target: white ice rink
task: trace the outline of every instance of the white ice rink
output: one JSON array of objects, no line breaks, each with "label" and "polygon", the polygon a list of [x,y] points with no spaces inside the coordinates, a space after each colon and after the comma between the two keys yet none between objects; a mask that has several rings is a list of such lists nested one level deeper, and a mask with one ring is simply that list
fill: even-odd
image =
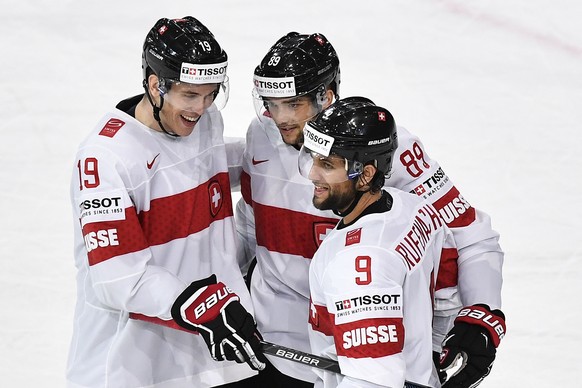
[{"label": "white ice rink", "polygon": [[62,387],[75,299],[75,271],[72,255],[72,219],[68,196],[69,182],[76,146],[108,108],[122,99],[141,92],[141,46],[146,33],[158,18],[191,15],[206,23],[229,54],[230,100],[224,112],[227,136],[243,136],[254,113],[251,98],[251,73],[269,47],[288,31],[323,32],[338,50],[342,69],[341,96],[363,95],[392,110],[397,122],[420,136],[430,154],[437,159],[472,205],[489,213],[506,251],[504,301],[508,333],[500,347],[493,371],[481,387],[582,387],[582,304],[580,297],[582,274],[582,71],[582,2],[575,0],[376,0],[215,1],[87,0],[0,0],[0,387]]}]

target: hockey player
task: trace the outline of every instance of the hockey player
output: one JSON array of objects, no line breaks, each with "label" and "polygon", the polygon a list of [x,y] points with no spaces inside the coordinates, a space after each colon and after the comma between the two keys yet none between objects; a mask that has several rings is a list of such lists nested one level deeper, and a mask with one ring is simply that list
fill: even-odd
[{"label": "hockey player", "polygon": [[[246,248],[248,258],[256,257],[256,265],[248,277],[258,328],[266,340],[304,351],[309,350],[306,322],[308,316],[308,269],[311,258],[326,234],[337,223],[338,217],[331,211],[319,211],[311,205],[312,184],[298,174],[296,164],[303,138],[304,123],[338,98],[340,78],[339,60],[333,47],[322,34],[300,34],[292,32],[279,39],[269,50],[255,70],[255,99],[258,115],[249,126],[243,162],[242,190],[243,198],[237,205],[237,228]],[[430,158],[419,138],[397,125],[399,145],[395,152],[392,173],[385,185],[417,194],[432,203],[453,232],[460,255],[443,258],[436,289],[433,348],[438,362],[441,344],[461,306],[487,305],[474,307],[484,312],[501,307],[501,294],[503,253],[498,243],[498,234],[492,230],[489,216],[470,205],[437,162]],[[487,375],[494,359],[498,340],[489,337],[484,321],[477,319],[468,324],[459,321],[452,329],[443,354],[442,370],[448,368],[458,356],[464,359],[463,367],[447,383],[447,387],[468,387]],[[268,367],[254,379],[264,378],[291,386],[311,386],[315,376],[309,369],[295,363],[269,358],[276,369]]]},{"label": "hockey player", "polygon": [[336,227],[329,232],[312,259],[309,275],[311,301],[309,334],[312,351],[317,355],[338,359],[341,373],[320,372],[315,387],[404,387],[405,381],[411,386],[440,386],[437,375],[433,373],[432,344],[432,301],[441,253],[448,250],[455,251],[452,235],[435,209],[422,199],[412,194],[393,188],[382,189],[386,176],[390,172],[393,155],[398,145],[394,119],[389,111],[362,97],[352,97],[335,102],[304,128],[304,144],[299,157],[300,173],[313,182],[313,205],[320,210],[331,210],[342,217]]},{"label": "hockey player", "polygon": [[236,260],[236,235],[220,109],[228,95],[227,56],[210,31],[192,16],[179,19],[159,19],[148,33],[143,46],[143,85],[146,93],[122,101],[102,118],[78,149],[71,185],[71,194],[75,225],[75,254],[78,294],[67,372],[69,387],[201,387],[220,386],[251,376],[263,367],[250,299]]}]

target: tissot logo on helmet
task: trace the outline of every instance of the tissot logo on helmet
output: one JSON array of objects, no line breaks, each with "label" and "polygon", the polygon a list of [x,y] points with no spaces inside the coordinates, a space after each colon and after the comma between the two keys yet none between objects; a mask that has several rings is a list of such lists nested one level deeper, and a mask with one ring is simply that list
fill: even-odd
[{"label": "tissot logo on helmet", "polygon": [[[300,34],[296,32],[291,32],[274,44],[261,62],[255,69],[255,78],[262,78],[280,81],[292,76],[294,81],[293,93],[272,95],[262,94],[263,90],[257,90],[262,97],[287,97],[304,95],[322,87],[330,87],[339,99],[339,60],[333,47],[322,34]],[[264,93],[274,90],[266,87]]]},{"label": "tissot logo on helmet", "polygon": [[227,62],[207,65],[198,65],[187,63],[182,63],[180,78],[180,81],[197,84],[204,83],[222,83],[225,79],[227,66]]},{"label": "tissot logo on helmet", "polygon": [[305,147],[312,151],[325,156],[329,156],[330,150],[332,147],[334,142],[334,138],[318,131],[309,125],[306,125],[304,129],[304,143]]},{"label": "tissot logo on helmet", "polygon": [[[226,78],[227,54],[221,47],[207,27],[190,15],[184,18],[171,20],[166,18],[160,19],[148,34],[144,43],[142,58],[143,78],[147,82],[150,73],[156,74],[159,78],[191,83],[222,83]],[[190,69],[196,69],[196,76],[191,78]],[[188,72],[184,73],[184,65],[188,65]],[[191,49],[195,47],[204,49]]]},{"label": "tissot logo on helmet", "polygon": [[295,96],[296,92],[295,85],[295,79],[291,77],[273,78],[256,76],[255,74],[254,79],[255,87],[259,95],[263,97],[288,97]]}]

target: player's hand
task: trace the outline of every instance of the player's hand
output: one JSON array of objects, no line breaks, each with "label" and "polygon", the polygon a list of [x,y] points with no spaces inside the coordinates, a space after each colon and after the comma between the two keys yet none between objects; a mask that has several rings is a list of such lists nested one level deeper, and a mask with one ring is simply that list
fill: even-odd
[{"label": "player's hand", "polygon": [[183,328],[200,332],[210,351],[212,358],[218,361],[229,360],[239,363],[246,362],[253,370],[262,370],[265,366],[265,359],[260,350],[260,336],[257,331],[254,319],[239,302],[239,297],[221,282],[217,284],[215,275],[209,276],[211,277],[194,282],[182,292],[173,305],[171,311],[173,319]]},{"label": "player's hand", "polygon": [[[496,354],[496,349],[504,335],[506,330],[504,314],[499,310],[490,310],[488,306],[479,304],[462,308],[455,320],[454,326],[445,338],[443,342],[438,371],[443,388],[475,388],[489,374]],[[443,373],[446,373],[446,379],[442,379]]]}]

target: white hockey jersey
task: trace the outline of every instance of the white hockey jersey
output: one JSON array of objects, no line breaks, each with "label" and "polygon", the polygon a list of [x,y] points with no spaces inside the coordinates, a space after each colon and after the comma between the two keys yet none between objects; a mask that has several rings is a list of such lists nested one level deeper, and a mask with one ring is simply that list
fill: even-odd
[{"label": "white hockey jersey", "polygon": [[455,250],[452,235],[435,209],[425,201],[409,193],[390,188],[375,205],[379,209],[380,202],[392,197],[391,210],[378,209],[361,217],[349,225],[339,225],[329,233],[313,257],[309,277],[311,294],[310,329],[309,333],[312,351],[317,355],[339,360],[341,374],[316,370],[319,377],[315,387],[403,387],[405,380],[423,386],[437,387],[441,385],[433,372],[432,349],[432,328],[434,288],[442,251]]},{"label": "white hockey jersey", "polygon": [[236,236],[221,113],[211,108],[201,117],[190,137],[174,137],[152,130],[121,110],[115,109],[103,117],[95,129],[78,148],[71,184],[71,195],[75,224],[75,261],[77,269],[77,301],[74,319],[74,329],[67,369],[67,379],[69,387],[209,387],[239,380],[255,374],[246,364],[213,361],[202,336],[180,330],[171,319],[170,310],[175,299],[191,282],[214,274],[240,296],[241,302],[252,314],[252,304],[236,259]]},{"label": "white hockey jersey", "polygon": [[[251,278],[251,294],[259,330],[267,340],[300,350],[309,351],[306,320],[308,316],[308,267],[314,253],[328,231],[334,227],[338,219],[331,211],[319,211],[312,204],[313,184],[299,174],[297,160],[300,152],[284,143],[278,130],[272,121],[267,126],[255,118],[248,128],[241,181],[242,200],[237,204],[237,229],[243,241],[249,259],[256,255],[257,264]],[[498,243],[498,234],[492,230],[489,216],[471,206],[462,196],[436,161],[429,157],[419,139],[400,126],[397,130],[399,145],[394,157],[392,173],[385,186],[415,193],[432,203],[447,223],[454,235],[459,254],[443,258],[438,278],[435,311],[434,350],[440,350],[440,343],[447,332],[460,305],[457,290],[461,289],[462,304],[486,303],[495,308],[501,307],[501,268],[504,256]],[[301,365],[270,357],[270,361],[283,373],[307,381],[314,381],[313,372]]]}]

